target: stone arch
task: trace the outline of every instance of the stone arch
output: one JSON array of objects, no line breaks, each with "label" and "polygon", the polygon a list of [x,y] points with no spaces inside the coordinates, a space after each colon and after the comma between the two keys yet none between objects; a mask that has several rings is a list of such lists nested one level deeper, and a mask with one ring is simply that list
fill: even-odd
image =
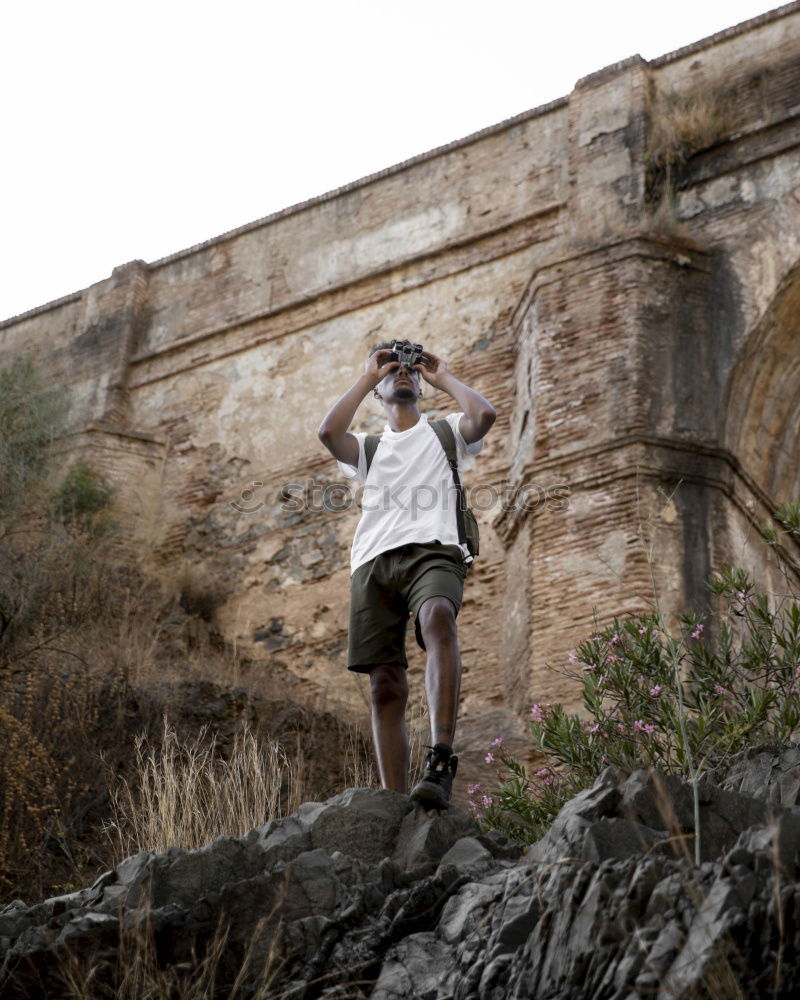
[{"label": "stone arch", "polygon": [[731,373],[725,409],[725,443],[750,477],[772,503],[777,504],[800,499],[800,339],[800,260],[798,260],[781,281],[772,300],[748,338]]}]

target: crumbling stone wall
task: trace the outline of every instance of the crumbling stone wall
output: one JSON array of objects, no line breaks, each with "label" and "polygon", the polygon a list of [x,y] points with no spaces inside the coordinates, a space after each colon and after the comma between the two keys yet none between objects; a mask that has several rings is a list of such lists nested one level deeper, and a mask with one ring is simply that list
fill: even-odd
[{"label": "crumbling stone wall", "polygon": [[[642,536],[655,532],[655,584],[669,613],[703,600],[703,576],[726,560],[751,564],[762,577],[773,572],[752,528],[776,505],[800,495],[797,443],[800,276],[800,4],[794,3],[650,63],[637,56],[580,80],[568,97],[155,263],[132,262],[88,289],[0,324],[0,361],[26,350],[75,393],[66,453],[91,457],[118,485],[135,551],[163,573],[185,562],[212,575],[229,596],[219,615],[230,638],[276,655],[313,690],[360,707],[359,681],[344,674],[349,546],[358,513],[353,505],[330,511],[316,499],[339,482],[336,465],[316,440],[316,427],[334,399],[352,383],[373,343],[398,335],[420,340],[447,359],[453,371],[494,403],[499,414],[483,452],[465,471],[468,487],[481,486],[482,553],[469,579],[460,634],[465,671],[462,739],[475,748],[493,735],[518,735],[531,700],[575,702],[575,688],[554,670],[593,622],[643,607],[653,592]],[[673,114],[679,141],[670,153],[654,146],[664,114]],[[383,413],[368,399],[357,414],[356,430],[381,430]],[[451,410],[451,399],[429,393],[423,407],[432,417]],[[414,647],[411,674],[424,664]]]}]

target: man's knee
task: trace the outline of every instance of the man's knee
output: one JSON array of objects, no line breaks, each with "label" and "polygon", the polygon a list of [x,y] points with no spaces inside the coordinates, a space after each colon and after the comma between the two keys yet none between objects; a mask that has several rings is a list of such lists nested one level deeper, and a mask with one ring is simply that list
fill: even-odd
[{"label": "man's knee", "polygon": [[418,613],[418,619],[420,630],[427,646],[430,641],[441,641],[455,638],[457,633],[455,607],[449,598],[441,596],[429,598],[422,604]]},{"label": "man's knee", "polygon": [[370,672],[372,699],[374,705],[379,706],[400,703],[404,706],[408,697],[408,686],[406,668],[400,664],[376,665]]}]

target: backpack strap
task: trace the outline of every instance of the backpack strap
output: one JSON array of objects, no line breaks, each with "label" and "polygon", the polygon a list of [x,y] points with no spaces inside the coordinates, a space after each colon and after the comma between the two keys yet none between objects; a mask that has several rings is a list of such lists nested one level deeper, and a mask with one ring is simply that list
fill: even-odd
[{"label": "backpack strap", "polygon": [[452,473],[457,493],[457,500],[456,517],[459,542],[462,546],[467,544],[467,538],[464,520],[465,497],[459,474],[455,436],[451,424],[445,419],[430,422],[430,426],[436,434],[446,454]]},{"label": "backpack strap", "polygon": [[457,471],[457,461],[456,444],[452,427],[448,420],[444,419],[432,421],[428,424],[437,435],[444,450],[447,456],[448,461],[452,468],[454,463]]},{"label": "backpack strap", "polygon": [[382,434],[367,434],[364,440],[364,446],[366,465],[366,470],[365,479],[369,471],[375,452],[382,437]]}]

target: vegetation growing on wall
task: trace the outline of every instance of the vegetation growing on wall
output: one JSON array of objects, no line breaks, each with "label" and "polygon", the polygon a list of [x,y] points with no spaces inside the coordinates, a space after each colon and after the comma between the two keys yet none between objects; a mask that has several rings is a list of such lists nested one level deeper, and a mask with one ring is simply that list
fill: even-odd
[{"label": "vegetation growing on wall", "polygon": [[62,523],[83,528],[93,534],[113,530],[114,524],[111,518],[102,516],[108,514],[114,491],[110,484],[86,463],[77,463],[71,467],[62,480],[53,498],[52,508],[54,517]]},{"label": "vegetation growing on wall", "polygon": [[660,91],[653,87],[651,94],[645,162],[647,170],[646,181],[646,200],[655,215],[672,214],[675,192],[680,186],[683,170],[694,155],[715,145],[731,129],[731,119],[722,94],[716,89],[693,90],[687,93]]},{"label": "vegetation growing on wall", "polygon": [[65,393],[46,384],[39,374],[30,358],[19,357],[0,372],[0,538],[4,535],[8,528],[24,511],[34,509],[40,496],[49,467],[51,445],[66,415],[67,401]]},{"label": "vegetation growing on wall", "polygon": [[[262,662],[257,670],[224,644],[212,621],[221,594],[188,568],[163,585],[120,557],[114,518],[114,491],[97,470],[79,462],[58,479],[53,449],[67,412],[68,398],[45,383],[30,360],[20,358],[0,372],[0,746],[0,900],[46,897],[91,883],[98,874],[120,860],[119,850],[144,842],[158,830],[175,832],[168,791],[179,789],[187,816],[207,812],[209,790],[227,791],[222,774],[247,791],[248,807],[212,809],[202,833],[210,839],[229,831],[228,821],[256,823],[306,797],[333,795],[348,781],[347,768],[364,757],[364,740],[332,716],[281,701]],[[260,770],[265,760],[275,763],[266,786]],[[283,743],[292,751],[292,783],[287,781],[289,770]],[[276,717],[256,717],[254,703]]]}]

